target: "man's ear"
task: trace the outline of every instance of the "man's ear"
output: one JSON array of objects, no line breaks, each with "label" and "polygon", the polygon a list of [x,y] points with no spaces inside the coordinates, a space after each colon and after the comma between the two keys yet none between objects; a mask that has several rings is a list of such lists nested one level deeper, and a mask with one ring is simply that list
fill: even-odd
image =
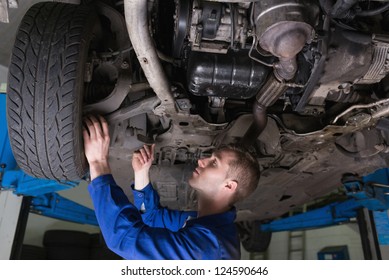
[{"label": "man's ear", "polygon": [[228,180],[226,183],[225,187],[226,187],[231,191],[236,191],[238,184],[236,180]]}]

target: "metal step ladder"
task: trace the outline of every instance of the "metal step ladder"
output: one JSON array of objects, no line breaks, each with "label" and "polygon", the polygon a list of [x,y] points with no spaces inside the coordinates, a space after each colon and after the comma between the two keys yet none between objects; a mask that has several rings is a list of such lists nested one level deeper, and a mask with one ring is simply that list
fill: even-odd
[{"label": "metal step ladder", "polygon": [[[306,234],[305,230],[297,230],[295,231],[289,231],[288,234],[288,259],[291,260],[305,260]],[[292,214],[302,213],[306,212],[307,208],[306,204],[300,209],[296,209],[290,212],[290,216],[294,215]]]},{"label": "metal step ladder", "polygon": [[288,259],[291,260],[304,260],[305,258],[305,231],[291,231],[289,232],[288,233]]}]

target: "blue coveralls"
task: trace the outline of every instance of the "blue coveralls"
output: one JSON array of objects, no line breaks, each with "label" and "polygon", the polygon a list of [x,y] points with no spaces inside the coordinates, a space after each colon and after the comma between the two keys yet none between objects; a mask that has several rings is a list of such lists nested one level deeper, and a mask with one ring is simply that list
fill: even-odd
[{"label": "blue coveralls", "polygon": [[88,189],[94,205],[96,215],[100,228],[108,247],[117,254],[126,259],[134,259],[138,260],[145,259],[157,260],[164,259],[183,259],[187,260],[194,259],[198,260],[205,259],[240,259],[240,245],[236,227],[234,223],[236,216],[236,208],[224,213],[196,218],[198,213],[166,209],[160,206],[158,193],[153,188],[151,184],[147,185],[142,191],[133,190],[135,204],[131,204],[124,192],[115,182],[112,175],[103,175],[96,178],[89,184]]}]

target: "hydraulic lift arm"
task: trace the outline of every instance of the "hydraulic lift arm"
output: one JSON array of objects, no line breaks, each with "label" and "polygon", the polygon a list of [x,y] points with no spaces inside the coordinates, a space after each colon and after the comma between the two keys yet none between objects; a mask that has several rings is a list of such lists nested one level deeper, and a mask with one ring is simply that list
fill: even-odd
[{"label": "hydraulic lift arm", "polygon": [[97,220],[95,214],[93,210],[83,206],[63,197],[56,193],[49,193],[32,198],[30,211],[38,214],[58,219],[70,221],[82,224],[88,224],[98,226]]},{"label": "hydraulic lift arm", "polygon": [[281,231],[301,230],[334,225],[350,221],[351,218],[355,218],[358,214],[358,210],[365,208],[374,211],[385,211],[389,209],[389,168],[385,168],[363,177],[353,174],[345,174],[342,180],[346,193],[349,198],[346,201],[333,203],[324,207],[293,216],[276,220],[266,224],[261,224],[261,230],[274,232]]}]

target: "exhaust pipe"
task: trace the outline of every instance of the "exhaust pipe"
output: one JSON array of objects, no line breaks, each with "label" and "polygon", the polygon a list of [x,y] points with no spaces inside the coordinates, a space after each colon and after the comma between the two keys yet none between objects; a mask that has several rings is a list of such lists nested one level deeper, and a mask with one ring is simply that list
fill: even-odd
[{"label": "exhaust pipe", "polygon": [[146,77],[151,87],[154,91],[162,103],[154,109],[154,113],[158,115],[164,115],[168,117],[177,112],[174,104],[175,104],[170,85],[161,64],[155,47],[149,31],[147,0],[124,0],[124,8],[126,24],[130,39],[138,59]]},{"label": "exhaust pipe", "polygon": [[261,48],[278,58],[279,60],[274,66],[274,71],[265,84],[258,93],[253,108],[253,113],[254,121],[246,133],[241,140],[242,144],[246,146],[252,145],[266,127],[267,121],[266,108],[274,104],[281,95],[286,91],[287,87],[284,82],[293,79],[297,71],[297,63],[296,56],[303,48],[308,43],[313,39],[314,31],[313,27],[318,20],[319,12],[319,7],[315,4],[305,0],[263,0],[255,2],[254,12],[256,27],[256,35],[259,40],[259,44]]},{"label": "exhaust pipe", "polygon": [[278,81],[274,72],[272,74],[269,78],[265,84],[260,90],[256,96],[256,99],[253,106],[253,122],[244,135],[241,140],[241,144],[246,147],[253,145],[259,136],[266,127],[267,123],[267,108],[274,104],[282,94],[286,91],[287,87],[286,85]]}]

